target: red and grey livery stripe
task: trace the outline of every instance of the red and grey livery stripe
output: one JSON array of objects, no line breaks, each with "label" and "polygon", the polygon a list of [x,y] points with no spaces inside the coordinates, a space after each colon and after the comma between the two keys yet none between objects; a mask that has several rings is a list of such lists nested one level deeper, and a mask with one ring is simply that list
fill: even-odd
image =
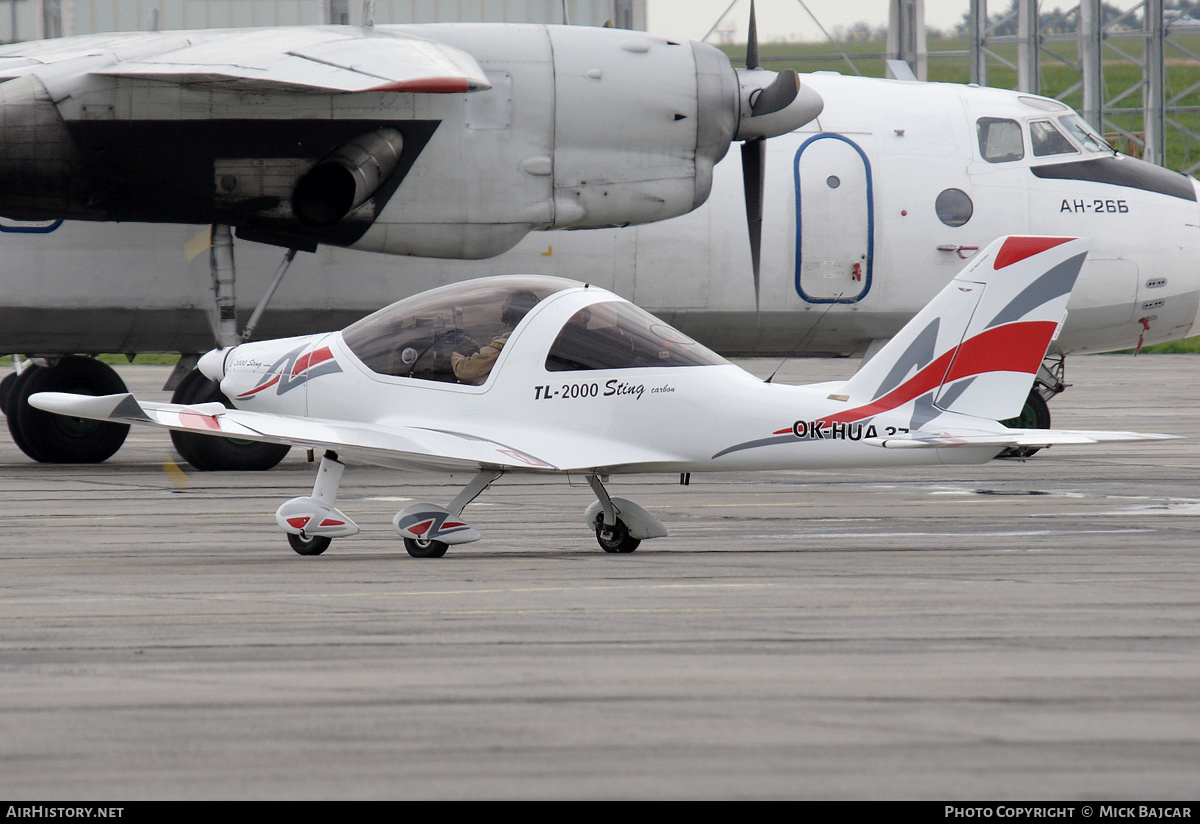
[{"label": "red and grey livery stripe", "polygon": [[[954,382],[996,371],[1034,373],[1039,368],[1058,325],[1055,321],[1019,321],[1044,303],[1071,292],[1086,254],[1079,254],[1053,267],[1023,290],[995,315],[982,332],[943,353],[899,386],[877,397],[868,404],[816,419],[815,423],[822,425],[854,423],[891,411]],[[997,253],[992,266],[997,271],[1067,242],[1074,238],[1044,237],[1009,237]],[[729,453],[752,448],[796,442],[791,424],[773,432],[771,437],[731,446],[713,455],[714,459]]]},{"label": "red and grey livery stripe", "polygon": [[411,514],[403,518],[397,523],[397,527],[420,538],[431,540],[437,539],[463,531],[471,528],[468,524],[452,519],[448,512],[428,511]]},{"label": "red and grey livery stripe", "polygon": [[[297,529],[303,530],[307,528],[313,519],[313,516],[295,516],[287,519],[287,523],[291,526]],[[345,521],[329,518],[324,518],[317,526],[322,527],[341,526],[345,525]]]},{"label": "red and grey livery stripe", "polygon": [[[988,329],[946,352],[901,385],[868,404],[817,420],[826,424],[854,422],[896,409],[926,393],[965,378],[994,371],[1033,372],[1040,366],[1058,323],[1048,321],[1032,321],[1012,323]],[[792,431],[790,427],[773,434]]]},{"label": "red and grey livery stripe", "polygon": [[308,380],[328,374],[342,372],[341,367],[336,362],[329,346],[325,346],[302,355],[300,353],[307,347],[301,347],[290,352],[274,364],[269,371],[271,375],[253,388],[236,396],[240,400],[250,399],[273,387],[278,386],[277,394],[281,395],[303,384]]}]

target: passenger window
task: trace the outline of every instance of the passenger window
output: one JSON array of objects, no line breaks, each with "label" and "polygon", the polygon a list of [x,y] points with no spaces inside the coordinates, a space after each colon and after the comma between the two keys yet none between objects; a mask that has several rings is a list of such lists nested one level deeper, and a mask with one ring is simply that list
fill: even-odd
[{"label": "passenger window", "polygon": [[1033,155],[1038,157],[1059,154],[1078,153],[1078,149],[1049,121],[1032,121],[1030,125],[1030,133]]},{"label": "passenger window", "polygon": [[982,117],[977,120],[977,127],[980,151],[985,160],[993,163],[1008,162],[1023,159],[1024,151],[1021,127],[1017,121],[1009,119]]},{"label": "passenger window", "polygon": [[935,210],[938,217],[945,225],[952,227],[959,227],[969,221],[973,213],[973,204],[969,196],[960,189],[950,188],[940,192],[935,202]]}]

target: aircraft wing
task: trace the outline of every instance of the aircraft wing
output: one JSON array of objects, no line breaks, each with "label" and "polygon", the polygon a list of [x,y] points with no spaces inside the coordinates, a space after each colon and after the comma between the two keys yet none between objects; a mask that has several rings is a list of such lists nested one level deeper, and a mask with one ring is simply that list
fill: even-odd
[{"label": "aircraft wing", "polygon": [[381,91],[419,93],[459,93],[492,88],[483,71],[472,56],[456,48],[410,36],[350,29],[335,31],[317,26],[292,28],[248,30],[198,38],[154,54],[121,60],[113,65],[92,70],[99,75],[136,78],[188,85],[193,84],[296,91],[343,92]]},{"label": "aircraft wing", "polygon": [[1041,448],[1057,445],[1075,445],[1108,442],[1165,440],[1180,437],[1172,435],[1118,431],[1020,429],[1010,429],[1003,433],[976,431],[943,431],[934,433],[920,431],[883,437],[864,439],[864,443],[887,448],[945,448],[975,446],[1006,448],[1024,447]]},{"label": "aircraft wing", "polygon": [[280,415],[224,408],[220,403],[186,405],[137,401],[132,394],[91,396],[62,393],[39,393],[29,397],[31,406],[55,414],[129,424],[149,424],[175,430],[318,449],[329,449],[376,464],[455,471],[487,467],[511,470],[557,470],[556,466],[519,448],[474,434],[415,426],[391,426]]},{"label": "aircraft wing", "polygon": [[290,445],[314,449],[330,449],[365,462],[403,468],[454,471],[491,468],[509,471],[591,471],[594,467],[670,462],[675,457],[632,445],[556,433],[534,433],[491,426],[488,436],[448,426],[428,426],[397,423],[377,424],[282,415],[225,408],[220,402],[190,405],[138,401],[132,394],[93,396],[50,392],[33,394],[28,401],[34,408],[60,415],[129,424],[148,424],[180,431]]}]

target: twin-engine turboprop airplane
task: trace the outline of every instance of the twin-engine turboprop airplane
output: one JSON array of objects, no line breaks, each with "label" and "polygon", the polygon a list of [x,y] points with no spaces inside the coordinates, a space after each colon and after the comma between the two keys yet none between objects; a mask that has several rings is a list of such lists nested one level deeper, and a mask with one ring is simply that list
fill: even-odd
[{"label": "twin-engine turboprop airplane", "polygon": [[345,458],[390,466],[477,473],[449,504],[418,502],[398,512],[392,523],[413,557],[441,557],[450,545],[477,540],[481,533],[461,517],[465,506],[505,473],[568,473],[586,476],[597,498],[584,515],[605,552],[631,553],[643,540],[667,535],[667,527],[637,503],[609,495],[604,483],[614,474],[983,463],[1006,449],[1170,437],[1123,432],[1010,429],[997,422],[1019,412],[1048,347],[1065,319],[1066,305],[1090,245],[1085,239],[1010,236],[990,244],[850,380],[798,387],[762,382],[608,290],[548,276],[502,276],[449,285],[399,302],[336,333],[248,344],[208,352],[198,366],[236,406],[146,403],[126,394],[99,397],[43,392],[29,398],[34,407],[57,414],[300,446],[324,452],[312,494],[283,503],[275,516],[296,552],[312,556],[359,529],[335,504]]}]

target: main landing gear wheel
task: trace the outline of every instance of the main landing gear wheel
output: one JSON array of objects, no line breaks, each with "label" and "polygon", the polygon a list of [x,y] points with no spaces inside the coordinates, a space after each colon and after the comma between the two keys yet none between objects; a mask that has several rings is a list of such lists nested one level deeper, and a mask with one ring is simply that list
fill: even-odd
[{"label": "main landing gear wheel", "polygon": [[88,420],[44,412],[29,405],[28,397],[39,392],[60,392],[91,395],[123,394],[128,390],[120,377],[107,365],[88,357],[68,356],[49,367],[28,367],[10,385],[5,404],[9,430],[15,443],[32,459],[46,463],[99,463],[108,459],[122,446],[130,429],[129,425]]},{"label": "main landing gear wheel", "polygon": [[[200,471],[263,471],[273,468],[286,456],[291,447],[283,445],[171,431],[170,436],[176,449],[188,464]],[[172,396],[172,403],[191,404],[219,402],[230,408],[230,402],[221,392],[218,384],[210,380],[197,370],[193,370],[182,380]]]},{"label": "main landing gear wheel", "polygon": [[615,553],[626,554],[634,552],[640,544],[640,539],[630,537],[628,528],[625,523],[618,518],[613,526],[605,526],[602,512],[597,519],[595,528],[597,540],[601,548],[607,553]]},{"label": "main landing gear wheel", "polygon": [[[1001,422],[1004,426],[1011,428],[1030,429],[1051,429],[1051,416],[1047,401],[1043,397],[1035,386],[1031,391],[1021,412],[1017,417]],[[999,457],[1006,457],[1027,458],[1038,452],[1040,448],[1019,447],[1007,449]]]},{"label": "main landing gear wheel", "polygon": [[448,550],[448,544],[437,540],[417,539],[405,537],[404,542],[406,550],[411,557],[418,558],[442,558]]},{"label": "main landing gear wheel", "polygon": [[7,416],[8,412],[7,407],[7,401],[10,391],[19,374],[14,371],[9,373],[2,379],[0,379],[0,412]]},{"label": "main landing gear wheel", "polygon": [[331,538],[324,536],[305,536],[300,534],[288,533],[289,544],[296,553],[303,556],[316,556],[322,554],[331,544]]}]

